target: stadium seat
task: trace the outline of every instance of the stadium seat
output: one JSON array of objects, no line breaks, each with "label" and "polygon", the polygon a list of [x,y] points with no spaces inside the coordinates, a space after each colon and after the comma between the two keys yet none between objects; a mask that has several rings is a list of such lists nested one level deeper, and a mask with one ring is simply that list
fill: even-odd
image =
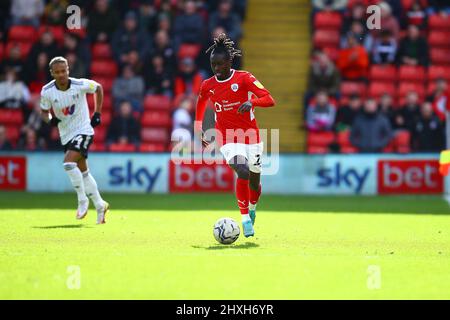
[{"label": "stadium seat", "polygon": [[31,26],[15,25],[10,28],[8,34],[8,41],[19,42],[24,42],[31,43],[35,42],[37,38],[37,34],[35,29]]},{"label": "stadium seat", "polygon": [[394,84],[393,83],[383,82],[372,82],[369,87],[369,96],[377,99],[386,93],[390,94],[394,99],[395,100],[397,95],[396,94],[396,89]]},{"label": "stadium seat", "polygon": [[439,78],[443,78],[450,82],[450,66],[441,66],[433,65],[428,68],[428,81],[430,82],[434,81]]},{"label": "stadium seat", "polygon": [[94,80],[101,84],[106,94],[110,94],[111,93],[113,84],[115,79],[113,79],[109,77],[94,77],[93,80]]},{"label": "stadium seat", "polygon": [[437,65],[450,65],[450,49],[438,48],[431,48],[430,51],[430,55],[432,64]]},{"label": "stadium seat", "polygon": [[[416,1],[417,0],[401,0],[402,9],[406,11],[409,10]],[[428,1],[426,0],[419,0],[419,4],[420,3],[422,7],[426,8],[428,4]]]},{"label": "stadium seat", "polygon": [[135,152],[136,150],[136,146],[133,144],[127,144],[113,143],[108,148],[110,152]]},{"label": "stadium seat", "polygon": [[170,139],[169,138],[168,130],[165,128],[143,128],[141,131],[141,141],[143,142],[156,143],[168,143]]},{"label": "stadium seat", "polygon": [[411,82],[422,83],[426,81],[425,72],[425,68],[421,66],[413,66],[403,65],[399,67],[398,78],[400,81]]},{"label": "stadium seat", "polygon": [[429,34],[428,38],[428,42],[431,48],[432,47],[450,47],[450,31],[432,30]]},{"label": "stadium seat", "polygon": [[139,151],[142,152],[162,152],[166,151],[166,145],[163,143],[142,143],[139,147]]},{"label": "stadium seat", "polygon": [[399,130],[401,131],[397,131],[395,135],[394,140],[395,151],[399,152],[400,153],[409,153],[410,151],[410,138],[411,140],[410,132],[406,130]]},{"label": "stadium seat", "polygon": [[111,110],[113,109],[113,105],[112,98],[110,94],[105,94],[104,96],[103,105],[103,109],[107,110]]},{"label": "stadium seat", "polygon": [[341,95],[345,96],[349,96],[353,94],[357,94],[364,97],[365,96],[367,92],[367,88],[365,84],[360,82],[359,82],[346,81],[342,82],[340,87]]},{"label": "stadium seat", "polygon": [[3,43],[0,43],[0,63],[3,59],[4,55],[4,51],[5,51]]},{"label": "stadium seat", "polygon": [[191,44],[183,43],[185,44],[181,44],[181,45],[178,52],[178,58],[181,60],[185,58],[191,58],[195,59],[198,56],[201,49],[201,45]]},{"label": "stadium seat", "polygon": [[401,82],[398,89],[398,95],[400,102],[401,105],[403,105],[403,100],[408,93],[412,91],[416,92],[418,95],[420,100],[422,101],[425,97],[425,89],[424,82],[420,83],[402,82]]},{"label": "stadium seat", "polygon": [[344,130],[346,131],[341,131],[337,133],[336,138],[338,144],[342,147],[352,146],[351,142],[350,141],[350,130]]},{"label": "stadium seat", "polygon": [[397,79],[397,69],[395,66],[391,65],[372,65],[370,68],[369,73],[369,77],[370,81],[391,81],[395,82]]},{"label": "stadium seat", "polygon": [[91,146],[90,145],[89,151],[96,152],[103,152],[107,149],[105,144],[103,143],[98,142],[94,141]]},{"label": "stadium seat", "polygon": [[170,127],[171,123],[171,117],[168,111],[145,111],[143,114],[141,119],[141,123],[142,127]]},{"label": "stadium seat", "polygon": [[329,151],[327,147],[319,146],[308,146],[307,149],[307,153],[312,154],[327,154]]},{"label": "stadium seat", "polygon": [[335,136],[334,132],[308,132],[307,135],[307,145],[310,146],[314,146],[327,147],[327,149],[329,145],[335,141]]},{"label": "stadium seat", "polygon": [[[20,136],[20,126],[16,125],[10,125],[6,126],[6,135],[9,141],[13,144],[15,144],[18,140]],[[1,115],[1,110],[0,113]]]},{"label": "stadium seat", "polygon": [[83,28],[68,29],[64,31],[73,34],[74,34],[80,38],[80,39],[84,39],[86,36],[87,35],[86,28],[81,27]]},{"label": "stadium seat", "polygon": [[335,47],[323,47],[322,49],[324,53],[326,53],[329,58],[334,62],[336,62],[339,56],[339,48]]},{"label": "stadium seat", "polygon": [[92,57],[93,60],[107,60],[112,59],[112,51],[110,45],[107,43],[94,43],[91,49]]},{"label": "stadium seat", "polygon": [[108,127],[105,125],[101,125],[94,128],[95,132],[94,138],[94,142],[103,143],[106,139]]},{"label": "stadium seat", "polygon": [[381,151],[384,153],[394,153],[395,151],[395,145],[393,140],[391,140],[391,142]]},{"label": "stadium seat", "polygon": [[0,110],[0,124],[9,125],[21,125],[23,122],[23,115],[21,110],[17,110],[3,109],[4,110]]},{"label": "stadium seat", "polygon": [[345,146],[341,147],[340,152],[343,154],[353,154],[358,153],[358,149],[350,145],[349,146]]},{"label": "stadium seat", "polygon": [[314,17],[314,27],[317,29],[335,29],[335,30],[340,28],[342,23],[342,17],[339,12],[325,11],[320,11],[322,12],[317,12]]},{"label": "stadium seat", "polygon": [[170,110],[171,108],[171,103],[170,98],[164,95],[146,95],[144,101],[144,109],[147,110]]},{"label": "stadium seat", "polygon": [[38,39],[45,31],[49,30],[52,33],[55,40],[57,42],[60,44],[62,44],[64,40],[64,29],[62,26],[42,25],[41,25],[38,30]]},{"label": "stadium seat", "polygon": [[116,64],[113,60],[96,60],[92,62],[90,71],[93,77],[97,76],[101,76],[114,78],[117,76],[118,72],[118,68]]},{"label": "stadium seat", "polygon": [[8,41],[5,51],[5,57],[10,55],[10,50],[14,47],[18,46],[20,49],[21,59],[24,60],[25,60],[29,53],[33,44],[29,42],[16,42]]},{"label": "stadium seat", "polygon": [[430,30],[437,30],[435,29],[442,30],[450,30],[450,16],[445,17],[439,14],[433,14],[428,17],[428,26]]},{"label": "stadium seat", "polygon": [[340,37],[339,31],[337,30],[333,30],[319,29],[314,32],[313,39],[313,44],[315,48],[334,47],[339,47]]}]

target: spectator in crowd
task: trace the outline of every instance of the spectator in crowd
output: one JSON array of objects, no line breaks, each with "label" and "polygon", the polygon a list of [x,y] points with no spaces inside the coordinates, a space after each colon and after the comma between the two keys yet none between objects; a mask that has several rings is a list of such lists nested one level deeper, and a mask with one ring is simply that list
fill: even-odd
[{"label": "spectator in crowd", "polygon": [[172,25],[171,20],[169,16],[164,14],[160,14],[158,18],[158,30],[162,30],[169,34],[173,33],[172,32]]},{"label": "spectator in crowd", "polygon": [[118,115],[113,118],[109,127],[107,134],[107,144],[117,143],[122,144],[133,144],[138,145],[140,141],[140,123],[134,118],[132,113],[133,109],[131,104],[127,101],[123,101],[120,105]]},{"label": "spectator in crowd", "polygon": [[444,122],[446,119],[445,111],[450,109],[450,95],[448,91],[447,83],[445,79],[440,78],[436,80],[436,85],[435,89],[433,93],[429,98],[430,101],[432,101],[433,110],[440,120]]},{"label": "spectator in crowd", "polygon": [[430,102],[425,102],[420,109],[420,116],[415,119],[412,132],[412,150],[420,152],[441,152],[445,147],[445,143],[444,126],[439,119],[434,113],[433,108]]},{"label": "spectator in crowd", "polygon": [[176,17],[174,23],[174,46],[176,51],[178,51],[180,45],[184,43],[197,44],[202,44],[204,36],[204,21],[200,15],[196,11],[196,6],[195,2],[191,0],[187,0],[184,4],[184,12]]},{"label": "spectator in crowd", "polygon": [[364,47],[368,53],[372,51],[373,44],[373,40],[370,34],[368,33],[367,33],[366,29],[362,23],[358,21],[354,21],[351,25],[350,27],[350,31],[346,32],[341,38],[340,45],[343,48],[348,47],[348,41],[347,43],[348,35],[353,35],[357,40],[360,45],[364,46]]},{"label": "spectator in crowd", "polygon": [[27,59],[29,61],[28,66],[29,70],[33,70],[37,68],[36,62],[37,64],[38,57],[41,53],[45,53],[50,59],[61,54],[61,52],[55,40],[52,31],[46,30],[41,36],[39,41],[32,46]]},{"label": "spectator in crowd", "polygon": [[336,124],[335,126],[337,131],[344,131],[350,129],[356,116],[361,112],[362,106],[362,99],[358,94],[354,94],[349,97],[349,102],[345,105],[338,108],[336,119]]},{"label": "spectator in crowd", "polygon": [[114,99],[115,106],[117,107],[125,101],[129,101],[133,108],[134,112],[142,113],[143,109],[142,103],[145,92],[145,86],[144,79],[140,76],[135,74],[133,70],[130,65],[124,65],[121,76],[115,79],[113,84],[112,91],[112,95]]},{"label": "spectator in crowd", "polygon": [[217,11],[211,14],[209,18],[209,31],[211,32],[215,30],[219,26],[225,29],[226,33],[233,41],[237,43],[240,39],[242,34],[240,17],[232,11],[232,0],[221,0],[218,7]]},{"label": "spectator in crowd", "polygon": [[192,113],[193,107],[193,103],[192,98],[186,97],[181,100],[179,105],[174,112],[172,118],[172,128],[171,140],[173,144],[180,144],[185,147],[190,145],[192,140],[193,122]]},{"label": "spectator in crowd", "polygon": [[66,21],[67,17],[66,11],[68,6],[69,6],[69,2],[66,0],[50,0],[45,7],[44,11],[44,15],[45,21],[47,25],[56,25],[54,26],[64,25]]},{"label": "spectator in crowd", "polygon": [[141,61],[145,61],[149,54],[152,47],[151,38],[148,33],[140,29],[138,25],[137,16],[132,10],[125,15],[125,19],[122,27],[114,33],[112,41],[112,49],[116,60],[119,64],[121,66],[128,64],[135,66]]},{"label": "spectator in crowd", "polygon": [[36,133],[33,129],[29,128],[27,128],[24,132],[19,139],[17,146],[17,149],[23,151],[40,151],[45,150],[45,145],[42,145],[42,140],[38,141]]},{"label": "spectator in crowd", "polygon": [[18,109],[27,104],[30,99],[30,93],[28,87],[24,83],[24,82],[18,79],[16,71],[14,69],[10,69],[6,71],[5,80],[0,82],[0,107]]},{"label": "spectator in crowd", "polygon": [[441,15],[445,17],[449,15],[450,15],[450,5],[447,0],[428,0],[428,9],[430,14],[432,14],[436,13]]},{"label": "spectator in crowd", "polygon": [[344,16],[343,23],[341,31],[342,34],[347,34],[347,33],[352,31],[352,26],[356,23],[358,23],[363,26],[365,34],[366,33],[367,33],[366,23],[367,19],[366,16],[366,8],[362,2],[357,2],[352,6],[348,15]]},{"label": "spectator in crowd", "polygon": [[9,56],[4,59],[0,65],[1,66],[0,71],[1,74],[5,73],[7,69],[14,69],[19,77],[20,79],[24,79],[25,66],[24,62],[21,58],[21,51],[20,46],[17,45],[10,48]]},{"label": "spectator in crowd", "polygon": [[163,59],[164,67],[171,72],[173,72],[173,69],[176,64],[176,57],[175,52],[170,41],[169,34],[164,30],[159,30],[155,35],[155,46],[152,52],[152,56],[161,56]]},{"label": "spectator in crowd", "polygon": [[331,60],[326,53],[320,50],[316,50],[313,55],[313,58],[310,66],[309,77],[309,94],[315,95],[319,91],[326,91],[328,94],[336,97],[339,92],[340,84],[340,75],[339,71]]},{"label": "spectator in crowd", "polygon": [[0,124],[0,151],[8,151],[12,150],[12,145],[8,139],[7,137],[6,130],[5,126],[4,126]]},{"label": "spectator in crowd", "polygon": [[111,6],[108,0],[96,0],[95,3],[94,9],[89,11],[87,28],[87,32],[91,42],[105,42],[110,40],[116,29],[120,24],[120,19],[115,7]]},{"label": "spectator in crowd", "polygon": [[367,53],[364,47],[359,44],[356,38],[353,34],[349,34],[347,38],[348,43],[348,47],[344,49],[341,49],[337,63],[337,65],[341,72],[342,77],[347,80],[365,80],[367,77],[367,71],[369,63],[369,58]]},{"label": "spectator in crowd", "polygon": [[37,57],[35,64],[31,60],[29,65],[33,64],[33,68],[29,67],[30,68],[27,73],[27,79],[29,84],[28,86],[31,92],[35,93],[39,93],[44,85],[51,80],[51,76],[49,70],[48,64],[50,60],[45,52],[41,52]]},{"label": "spectator in crowd", "polygon": [[354,121],[351,129],[350,138],[351,143],[361,152],[366,153],[375,152],[373,153],[381,152],[389,143],[392,137],[392,129],[388,118],[383,114],[377,111],[378,108],[375,100],[370,98],[365,101],[363,112],[357,115]]},{"label": "spectator in crowd", "polygon": [[427,5],[423,5],[424,2],[420,0],[415,0],[412,4],[411,6],[406,12],[403,25],[406,26],[411,25],[415,25],[420,29],[425,29],[427,24],[427,14],[425,10],[426,6]]},{"label": "spectator in crowd", "polygon": [[175,97],[178,97],[180,95],[198,95],[199,93],[201,84],[203,79],[196,67],[195,62],[192,58],[184,58],[180,63],[179,70],[178,74],[175,79],[174,90]]},{"label": "spectator in crowd", "polygon": [[40,101],[39,96],[35,96],[32,100],[32,105],[33,107],[25,123],[21,129],[21,134],[26,135],[28,130],[32,130],[35,132],[38,143],[37,144],[43,149],[47,149],[48,143],[50,139],[50,135],[51,127],[46,124],[42,119],[41,114]]},{"label": "spectator in crowd", "polygon": [[10,1],[0,1],[0,43],[6,42],[6,38],[8,29],[9,27],[10,9],[11,5]]},{"label": "spectator in crowd", "polygon": [[400,28],[399,23],[396,17],[392,13],[392,9],[390,4],[386,2],[380,2],[378,5],[381,11],[381,17],[380,21],[381,29],[374,28],[371,30],[371,34],[374,40],[380,37],[382,31],[388,30],[397,42],[400,36]]},{"label": "spectator in crowd", "polygon": [[328,11],[342,11],[346,9],[348,0],[313,0],[313,6],[314,10],[321,11],[323,10]]},{"label": "spectator in crowd", "polygon": [[146,64],[144,68],[145,72],[145,79],[147,91],[148,94],[156,94],[160,95],[162,94],[170,97],[172,96],[173,82],[171,73],[167,70],[165,66],[163,57],[159,55],[152,56],[151,62]]},{"label": "spectator in crowd", "polygon": [[13,25],[30,25],[36,28],[40,26],[40,18],[44,12],[44,0],[12,0],[11,7],[11,16]]},{"label": "spectator in crowd", "polygon": [[393,98],[390,94],[386,93],[384,93],[381,97],[379,103],[379,110],[382,114],[386,116],[386,117],[390,122],[391,126],[394,127],[395,119],[395,108]]},{"label": "spectator in crowd", "polygon": [[70,72],[70,76],[76,78],[87,78],[87,67],[84,61],[81,59],[79,57],[76,53],[72,52],[68,52],[65,56],[68,62]]},{"label": "spectator in crowd", "polygon": [[429,63],[428,48],[428,44],[425,38],[420,36],[420,32],[419,28],[415,25],[408,25],[407,36],[400,42],[397,61],[401,64],[411,65],[414,66],[418,65],[427,66]]},{"label": "spectator in crowd", "polygon": [[419,95],[414,91],[409,91],[406,96],[406,104],[399,109],[395,114],[395,120],[394,129],[405,129],[411,132],[413,131],[414,124],[420,115]]},{"label": "spectator in crowd", "polygon": [[158,28],[158,12],[153,2],[154,1],[146,1],[142,2],[139,8],[139,19],[141,27],[149,34],[153,35],[157,32]]},{"label": "spectator in crowd", "polygon": [[332,100],[330,99],[325,91],[319,91],[316,95],[314,100],[307,106],[306,123],[307,129],[311,131],[328,131],[332,130],[336,115],[336,106]]},{"label": "spectator in crowd", "polygon": [[[76,55],[81,62],[85,63],[86,69],[91,63],[91,53],[87,45],[81,41],[77,35],[70,33],[65,33],[64,38],[63,44],[62,51],[63,56],[66,56],[72,53]],[[53,58],[51,55],[49,59]]]},{"label": "spectator in crowd", "polygon": [[375,39],[373,46],[372,55],[372,59],[375,64],[391,64],[396,61],[397,45],[397,41],[394,39],[389,30],[382,30],[379,38]]}]

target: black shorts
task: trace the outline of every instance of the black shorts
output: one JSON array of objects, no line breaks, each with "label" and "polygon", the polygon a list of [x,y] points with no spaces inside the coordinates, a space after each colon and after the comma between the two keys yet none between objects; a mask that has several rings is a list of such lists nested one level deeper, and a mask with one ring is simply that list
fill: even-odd
[{"label": "black shorts", "polygon": [[93,141],[94,136],[92,135],[85,135],[79,134],[74,137],[70,142],[65,145],[64,146],[64,153],[65,153],[69,150],[76,151],[80,153],[83,157],[87,159],[88,157],[88,152],[89,148]]}]

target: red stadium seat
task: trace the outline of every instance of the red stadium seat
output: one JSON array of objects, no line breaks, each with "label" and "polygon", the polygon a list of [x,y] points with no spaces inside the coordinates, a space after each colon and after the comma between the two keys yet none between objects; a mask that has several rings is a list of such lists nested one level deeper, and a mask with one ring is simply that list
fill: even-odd
[{"label": "red stadium seat", "polygon": [[12,48],[18,46],[20,49],[21,59],[24,60],[26,59],[30,51],[33,44],[32,43],[24,42],[13,42],[9,41],[6,46],[5,55],[5,57],[10,55],[10,52]]},{"label": "red stadium seat", "polygon": [[406,130],[401,130],[395,133],[394,142],[395,150],[400,153],[409,153],[410,151],[410,138],[411,140],[410,132]]},{"label": "red stadium seat", "polygon": [[141,131],[141,138],[142,142],[157,143],[168,143],[170,139],[169,138],[169,134],[167,129],[165,128],[143,128]]},{"label": "red stadium seat", "polygon": [[362,5],[366,6],[370,3],[369,2],[368,0],[348,0],[347,7],[348,8],[350,9],[351,8],[356,4],[364,4]]},{"label": "red stadium seat", "polygon": [[201,45],[191,44],[183,43],[185,44],[181,44],[181,45],[178,52],[178,58],[181,60],[185,58],[191,58],[195,59],[198,56],[201,49]]},{"label": "red stadium seat", "polygon": [[433,14],[428,17],[428,25],[430,30],[434,30],[438,29],[443,30],[450,30],[450,16],[445,17],[439,14]]},{"label": "red stadium seat", "polygon": [[337,143],[342,147],[340,148],[345,147],[352,146],[351,142],[350,141],[350,130],[344,130],[346,131],[341,131],[337,133]]},{"label": "red stadium seat", "polygon": [[417,93],[419,97],[420,100],[423,100],[425,96],[425,87],[423,83],[417,83],[403,82],[399,84],[398,93],[398,97],[401,99],[400,104],[403,105],[403,100],[409,92],[413,91]]},{"label": "red stadium seat", "polygon": [[327,154],[329,151],[330,150],[326,147],[320,146],[308,146],[307,149],[307,153],[312,154]]},{"label": "red stadium seat", "polygon": [[372,82],[369,87],[369,96],[377,99],[381,97],[382,95],[386,93],[391,95],[394,99],[395,101],[396,97],[396,89],[394,84],[393,83],[381,82]]},{"label": "red stadium seat", "polygon": [[142,143],[139,147],[139,151],[142,152],[162,152],[166,151],[166,145],[163,143]]},{"label": "red stadium seat", "polygon": [[443,78],[450,82],[450,66],[441,66],[433,65],[428,68],[428,81],[434,81],[439,78]]},{"label": "red stadium seat", "polygon": [[338,30],[329,30],[319,29],[314,32],[313,39],[313,43],[314,47],[318,48],[329,47],[336,47],[336,49],[339,45],[340,39],[340,35]]},{"label": "red stadium seat", "polygon": [[102,85],[103,88],[105,93],[107,94],[111,93],[113,84],[115,79],[114,79],[107,77],[93,77],[93,81],[94,80]]},{"label": "red stadium seat", "polygon": [[323,52],[327,54],[330,59],[334,62],[336,62],[339,56],[339,48],[335,47],[326,47],[322,48]]},{"label": "red stadium seat", "polygon": [[4,51],[5,51],[3,43],[0,43],[0,62],[1,62],[4,56]]},{"label": "red stadium seat", "polygon": [[345,146],[341,147],[340,152],[343,154],[351,154],[358,153],[358,149],[356,147],[349,145],[350,146]]},{"label": "red stadium seat", "polygon": [[135,152],[136,150],[136,146],[133,144],[126,144],[114,143],[109,146],[109,151],[112,152]]},{"label": "red stadium seat", "polygon": [[342,17],[339,12],[334,12],[320,11],[322,12],[317,12],[314,17],[314,27],[317,29],[339,29],[342,23]]},{"label": "red stadium seat", "polygon": [[145,111],[143,115],[142,114],[141,123],[142,127],[170,127],[171,123],[171,117],[168,111]]},{"label": "red stadium seat", "polygon": [[106,145],[103,143],[94,141],[91,146],[90,145],[89,151],[96,152],[102,152],[106,151]]},{"label": "red stadium seat", "polygon": [[[6,126],[6,135],[9,141],[13,144],[15,144],[19,138],[20,136],[20,126],[16,125],[8,125],[10,126]],[[0,113],[1,115],[1,110]]]},{"label": "red stadium seat", "polygon": [[8,34],[8,41],[26,42],[31,43],[35,42],[37,38],[37,33],[35,29],[31,26],[15,25],[10,28]]},{"label": "red stadium seat", "polygon": [[450,31],[432,30],[429,34],[428,38],[428,42],[431,48],[432,47],[450,47]]},{"label": "red stadium seat", "polygon": [[112,59],[112,51],[110,45],[107,43],[94,43],[91,50],[93,60],[100,60],[105,59],[107,60]]},{"label": "red stadium seat", "polygon": [[366,95],[367,88],[365,84],[360,82],[345,81],[341,83],[340,92],[341,90],[341,95],[345,96],[349,96],[355,94],[357,94],[363,97]]},{"label": "red stadium seat", "polygon": [[21,110],[16,110],[2,109],[4,110],[0,110],[0,124],[9,125],[21,125],[23,122],[23,115]]},{"label": "red stadium seat", "polygon": [[73,29],[68,29],[64,32],[67,32],[75,35],[82,39],[84,39],[86,37],[87,33],[85,28],[77,28]]},{"label": "red stadium seat", "polygon": [[[102,123],[101,125],[94,128],[95,133],[94,138],[94,142],[103,143],[106,139],[107,134],[107,130],[108,126],[107,126]],[[103,116],[102,119],[103,121]]]},{"label": "red stadium seat", "polygon": [[369,74],[369,79],[372,81],[394,81],[394,83],[397,79],[397,69],[395,66],[391,65],[373,65],[370,67]]},{"label": "red stadium seat", "polygon": [[55,40],[57,42],[61,44],[63,43],[64,39],[64,29],[62,26],[42,25],[41,25],[38,30],[38,38],[40,38],[43,33],[48,30],[49,31],[52,33]]},{"label": "red stadium seat", "polygon": [[425,73],[425,68],[421,66],[415,66],[402,65],[399,69],[398,77],[400,81],[415,82],[422,83],[426,80]]},{"label": "red stadium seat", "polygon": [[92,62],[90,71],[93,77],[96,76],[101,76],[114,78],[117,76],[118,72],[118,68],[116,64],[113,60],[105,60],[107,61],[100,60],[96,60]]},{"label": "red stadium seat", "polygon": [[171,108],[171,103],[170,98],[164,95],[146,95],[144,101],[144,109],[147,110],[170,110]]},{"label": "red stadium seat", "polygon": [[432,64],[439,65],[449,65],[450,63],[450,49],[436,48],[431,48],[430,51],[430,55],[432,63]]},{"label": "red stadium seat", "polygon": [[308,132],[307,137],[307,145],[310,146],[316,146],[327,147],[332,143],[335,141],[335,136],[334,132]]}]

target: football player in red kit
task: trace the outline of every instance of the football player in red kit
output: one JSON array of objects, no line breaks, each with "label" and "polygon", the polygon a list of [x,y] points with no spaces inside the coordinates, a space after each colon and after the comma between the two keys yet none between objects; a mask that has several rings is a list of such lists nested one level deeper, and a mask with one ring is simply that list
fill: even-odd
[{"label": "football player in red kit", "polygon": [[233,58],[240,55],[240,51],[234,48],[234,43],[225,34],[221,34],[214,39],[214,43],[205,53],[210,53],[210,63],[214,76],[203,81],[197,103],[195,121],[195,133],[201,139],[204,146],[209,145],[203,136],[202,123],[208,99],[214,104],[215,112],[216,142],[221,146],[220,150],[229,165],[237,174],[236,195],[239,209],[241,213],[243,229],[245,237],[254,236],[254,230],[253,226],[256,218],[256,205],[259,199],[261,192],[260,176],[261,172],[261,159],[263,151],[263,144],[260,139],[259,131],[254,113],[254,107],[270,107],[276,105],[274,100],[267,89],[248,71],[235,70],[231,67]]}]

